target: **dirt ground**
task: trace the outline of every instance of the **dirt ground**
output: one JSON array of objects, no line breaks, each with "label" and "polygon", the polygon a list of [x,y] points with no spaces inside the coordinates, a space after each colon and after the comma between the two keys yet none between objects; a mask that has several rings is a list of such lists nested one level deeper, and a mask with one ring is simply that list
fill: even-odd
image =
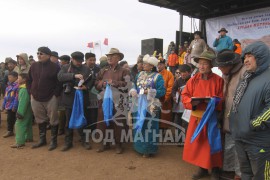
[{"label": "dirt ground", "polygon": [[[74,146],[70,151],[62,152],[59,150],[63,147],[64,141],[64,135],[58,137],[58,148],[51,152],[47,151],[48,145],[37,149],[31,149],[31,145],[37,142],[38,138],[38,130],[37,125],[33,125],[34,137],[34,143],[27,143],[23,149],[13,149],[9,147],[15,142],[15,137],[3,138],[2,136],[6,131],[6,115],[2,113],[2,124],[0,130],[0,180],[10,180],[17,179],[24,180],[45,179],[75,180],[88,179],[94,180],[105,179],[113,179],[148,180],[155,179],[186,180],[190,179],[191,175],[196,171],[196,167],[184,162],[182,159],[182,154],[183,148],[175,146],[160,146],[158,154],[154,157],[150,158],[144,158],[133,150],[132,144],[125,144],[125,149],[124,153],[120,155],[116,154],[114,149],[100,153],[95,152],[99,145],[93,144],[92,150],[86,150],[80,145],[77,133],[74,138]],[[48,132],[47,137],[49,143],[50,134]]]}]

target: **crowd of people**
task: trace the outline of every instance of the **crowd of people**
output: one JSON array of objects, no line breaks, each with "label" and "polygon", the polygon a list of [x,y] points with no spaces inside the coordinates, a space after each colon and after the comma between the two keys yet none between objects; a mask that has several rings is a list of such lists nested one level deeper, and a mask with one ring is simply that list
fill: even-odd
[{"label": "crowd of people", "polygon": [[[188,41],[178,50],[171,46],[170,54],[167,61],[161,56],[139,55],[136,64],[131,68],[124,59],[124,55],[118,48],[111,48],[107,55],[101,57],[98,66],[95,54],[91,53],[74,52],[70,55],[63,55],[59,57],[57,51],[52,51],[47,47],[40,47],[37,51],[38,62],[25,53],[17,54],[17,61],[7,57],[5,63],[1,63],[1,92],[4,97],[2,108],[7,114],[7,131],[3,138],[13,136],[15,127],[15,143],[11,148],[22,148],[28,142],[33,142],[32,123],[36,122],[38,126],[39,141],[31,147],[35,149],[47,145],[46,133],[49,129],[51,133],[51,140],[48,148],[49,152],[56,149],[58,136],[65,134],[65,143],[61,151],[67,151],[73,147],[73,129],[69,124],[77,118],[85,117],[86,123],[77,128],[82,146],[88,150],[92,148],[86,132],[95,132],[93,139],[99,139],[100,146],[96,151],[100,153],[115,145],[117,154],[123,153],[123,142],[133,142],[134,150],[146,157],[150,157],[158,152],[159,138],[168,138],[168,131],[172,128],[177,129],[176,134],[180,135],[179,126],[185,137],[183,142],[174,142],[183,148],[183,160],[198,167],[198,171],[193,175],[191,179],[200,179],[206,176],[211,172],[211,179],[219,179],[221,171],[234,173],[234,179],[240,180],[256,179],[260,180],[269,178],[270,169],[269,136],[269,105],[270,87],[269,72],[270,54],[269,47],[262,42],[256,42],[249,45],[242,51],[240,43],[237,39],[233,40],[225,34],[229,31],[222,27],[218,32],[220,34],[213,43],[215,50],[210,48],[203,39],[199,31],[194,32],[194,39],[189,45]],[[79,101],[83,104],[80,114],[76,114],[74,106]],[[221,70],[223,78],[212,72],[212,67],[217,67]],[[126,134],[132,129],[131,138]],[[76,99],[80,91],[81,101]]]}]

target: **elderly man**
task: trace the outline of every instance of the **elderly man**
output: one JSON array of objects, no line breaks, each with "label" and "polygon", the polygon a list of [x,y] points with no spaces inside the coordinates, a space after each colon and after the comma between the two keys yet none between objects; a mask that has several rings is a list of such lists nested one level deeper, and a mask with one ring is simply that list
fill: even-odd
[{"label": "elderly man", "polygon": [[[124,81],[126,76],[130,76],[130,72],[126,69],[123,68],[118,65],[118,62],[124,58],[124,54],[120,52],[117,48],[111,48],[109,53],[105,55],[107,55],[108,59],[108,66],[104,68],[98,73],[96,83],[96,89],[103,92],[107,84],[111,85],[113,93],[114,101],[114,110],[113,114],[114,116],[108,127],[103,120],[104,115],[101,106],[98,117],[99,124],[98,122],[97,128],[102,130],[103,134],[103,138],[105,138],[105,131],[109,129],[113,129],[114,133],[113,133],[116,146],[116,153],[119,154],[123,153],[122,144],[120,141],[121,137],[121,132],[126,129],[126,123],[125,115],[116,116],[122,108],[124,109],[123,105],[119,96],[122,92],[119,90],[126,86],[128,82]],[[110,144],[106,143],[106,139],[103,139],[102,146],[96,152],[102,152],[108,148]]]},{"label": "elderly man", "polygon": [[31,65],[29,72],[29,86],[31,94],[31,104],[35,119],[39,127],[39,133],[40,139],[38,143],[32,146],[32,148],[38,148],[42,146],[46,145],[46,127],[48,119],[50,120],[51,130],[51,142],[48,150],[54,150],[57,146],[58,121],[58,102],[57,98],[60,94],[60,88],[59,83],[57,79],[57,75],[59,70],[58,66],[54,63],[50,61],[51,51],[48,47],[39,47],[37,54],[39,61]]},{"label": "elderly man", "polygon": [[251,44],[246,47],[242,54],[242,59],[244,59],[244,64],[246,68],[243,79],[240,82],[237,88],[233,99],[232,108],[230,112],[230,130],[235,141],[235,145],[238,157],[240,163],[241,177],[244,180],[256,180],[269,179],[270,165],[270,111],[270,71],[269,67],[270,63],[270,51],[268,46],[262,42],[258,41]]},{"label": "elderly man", "polygon": [[225,82],[224,89],[224,96],[225,104],[223,120],[223,132],[225,133],[224,154],[223,171],[230,172],[235,172],[235,178],[233,179],[240,179],[241,176],[239,163],[236,152],[234,140],[232,138],[229,127],[229,119],[228,114],[231,108],[236,88],[240,80],[243,79],[243,75],[245,71],[245,67],[244,67],[239,54],[235,53],[232,50],[226,49],[220,52],[217,57],[214,64],[216,66],[221,70],[223,74],[223,78]]},{"label": "elderly man", "polygon": [[230,37],[225,34],[229,32],[224,28],[222,28],[218,31],[219,35],[218,37],[217,37],[213,43],[213,47],[216,47],[217,52],[219,52],[223,50],[224,49],[228,49],[233,50],[233,45],[234,47],[231,37]]}]

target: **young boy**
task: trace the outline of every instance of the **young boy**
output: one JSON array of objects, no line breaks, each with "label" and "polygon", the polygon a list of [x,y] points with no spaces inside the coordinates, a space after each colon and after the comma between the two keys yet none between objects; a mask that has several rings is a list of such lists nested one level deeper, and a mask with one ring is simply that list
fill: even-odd
[{"label": "young boy", "polygon": [[6,110],[7,112],[7,133],[2,137],[6,138],[14,135],[13,130],[16,119],[16,113],[18,105],[18,100],[17,95],[18,97],[18,83],[16,82],[18,77],[18,73],[14,71],[10,71],[8,75],[8,83],[5,91],[5,95],[4,100],[2,106],[2,110]]},{"label": "young boy", "polygon": [[23,73],[18,76],[19,90],[18,100],[19,102],[18,109],[16,115],[17,118],[15,126],[16,134],[16,144],[12,145],[11,148],[19,148],[25,145],[25,142],[31,142],[33,141],[32,128],[32,118],[33,118],[30,101],[30,97],[28,92],[26,88],[26,82],[28,82],[28,74],[24,73]]}]

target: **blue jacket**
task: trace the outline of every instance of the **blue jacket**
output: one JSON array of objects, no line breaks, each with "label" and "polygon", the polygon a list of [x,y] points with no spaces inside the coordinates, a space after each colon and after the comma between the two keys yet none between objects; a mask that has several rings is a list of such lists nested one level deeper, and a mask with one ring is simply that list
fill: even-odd
[{"label": "blue jacket", "polygon": [[224,35],[226,36],[221,37],[219,40],[215,39],[215,41],[213,43],[213,47],[216,47],[216,50],[219,52],[224,49],[228,49],[233,50],[233,44],[232,39],[228,36]]},{"label": "blue jacket", "polygon": [[255,76],[251,79],[244,93],[238,106],[237,112],[231,112],[229,117],[230,123],[230,129],[233,136],[235,140],[239,140],[247,143],[259,146],[266,146],[270,147],[270,77],[270,71],[269,67],[270,63],[270,52],[269,47],[262,42],[255,42],[246,47],[242,55],[242,59],[246,53],[250,53],[255,56],[257,67],[255,72]]},{"label": "blue jacket", "polygon": [[4,100],[2,106],[3,109],[10,110],[14,109],[17,110],[18,106],[18,93],[19,87],[17,82],[13,82],[13,83],[8,82],[8,84],[5,91],[5,95]]}]

